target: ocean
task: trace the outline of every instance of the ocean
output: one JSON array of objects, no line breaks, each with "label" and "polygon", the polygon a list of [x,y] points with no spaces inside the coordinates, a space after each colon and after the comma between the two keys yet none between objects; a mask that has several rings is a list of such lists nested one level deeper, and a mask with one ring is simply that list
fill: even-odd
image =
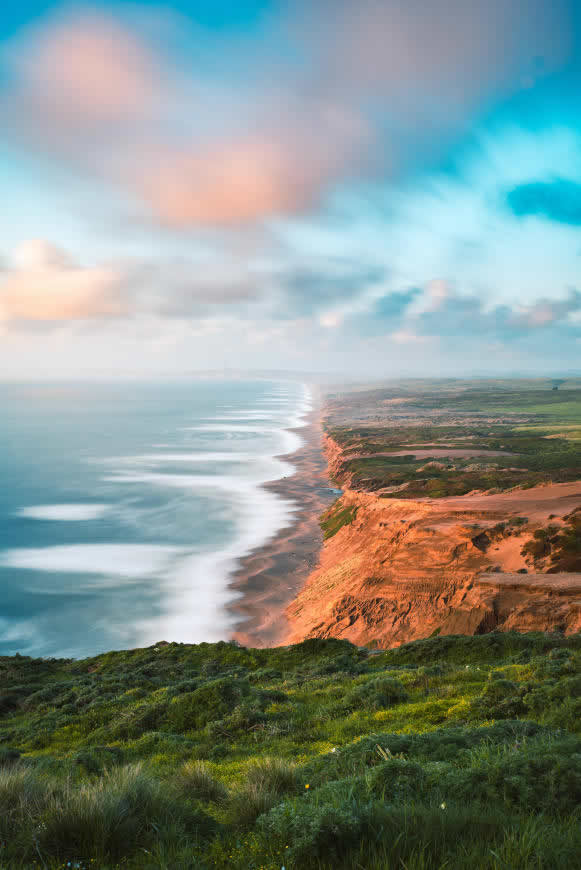
[{"label": "ocean", "polygon": [[293,474],[294,468],[284,456],[300,448],[302,438],[291,430],[301,426],[312,405],[308,386],[292,381],[206,381],[172,383],[58,384],[0,384],[0,654],[83,657],[107,650],[149,645],[162,640],[194,643],[228,638],[237,620],[231,608],[236,596],[229,583],[242,558],[271,540],[292,518],[296,505],[261,485]]}]

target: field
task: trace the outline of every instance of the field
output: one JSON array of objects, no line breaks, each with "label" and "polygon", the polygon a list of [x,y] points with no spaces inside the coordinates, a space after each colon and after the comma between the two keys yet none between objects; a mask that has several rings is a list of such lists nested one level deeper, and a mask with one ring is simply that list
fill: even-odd
[{"label": "field", "polygon": [[581,636],[506,633],[471,637],[433,637],[377,654],[338,640],[309,640],[292,647],[254,650],[227,643],[192,646],[162,643],[147,649],[108,653],[85,661],[35,660],[19,656],[0,659],[0,868],[176,868],[258,870],[352,869],[357,870],[470,868],[571,870],[581,854]]},{"label": "field", "polygon": [[499,492],[515,487],[527,488],[541,484],[573,481],[581,476],[581,380],[572,378],[554,390],[552,381],[509,380],[505,381],[403,381],[384,388],[331,395],[328,400],[325,424],[326,431],[343,451],[342,464],[334,471],[338,483],[355,489],[376,492],[385,497],[410,498],[463,495],[474,490]]}]

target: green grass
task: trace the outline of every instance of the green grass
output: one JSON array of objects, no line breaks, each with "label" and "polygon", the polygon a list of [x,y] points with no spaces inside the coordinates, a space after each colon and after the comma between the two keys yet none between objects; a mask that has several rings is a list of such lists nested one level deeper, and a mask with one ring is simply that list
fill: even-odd
[{"label": "green grass", "polygon": [[227,643],[190,645],[172,644],[106,654],[84,661],[0,657],[0,868],[129,868],[275,870],[414,868],[421,870],[452,868],[570,868],[581,851],[579,808],[581,804],[581,636],[493,633],[477,637],[434,637],[374,654],[338,640],[308,640],[294,647],[254,650]]},{"label": "green grass", "polygon": [[[581,465],[581,386],[578,380],[567,383],[567,387],[553,392],[549,383],[541,390],[537,381],[500,382],[433,382],[427,383],[403,382],[397,386],[330,398],[327,404],[326,431],[346,453],[336,477],[339,484],[347,480],[352,488],[368,491],[396,490],[382,494],[386,497],[409,498],[463,495],[473,490],[500,491],[516,487],[528,488],[540,484],[575,481],[579,478]],[[429,444],[436,448],[461,447],[482,455],[437,457],[437,462],[429,465],[429,458],[415,459],[412,445]],[[409,449],[409,454],[400,456],[376,455]],[[384,405],[389,398],[401,400],[394,406]],[[487,451],[503,451],[502,456]],[[360,456],[351,460],[348,454]]]},{"label": "green grass", "polygon": [[[581,418],[581,401],[576,397],[572,397],[570,400],[553,402],[547,400],[537,403],[530,404],[527,402],[523,404],[518,403],[510,404],[508,408],[505,404],[499,405],[485,406],[488,412],[501,414],[510,412],[532,416],[540,416],[548,418],[557,418],[564,421],[573,421],[578,422]],[[481,405],[474,409],[480,410]]]},{"label": "green grass", "polygon": [[327,540],[334,536],[343,526],[351,524],[355,520],[358,508],[356,506],[350,506],[342,507],[339,499],[321,516],[320,525],[323,531],[324,539]]}]

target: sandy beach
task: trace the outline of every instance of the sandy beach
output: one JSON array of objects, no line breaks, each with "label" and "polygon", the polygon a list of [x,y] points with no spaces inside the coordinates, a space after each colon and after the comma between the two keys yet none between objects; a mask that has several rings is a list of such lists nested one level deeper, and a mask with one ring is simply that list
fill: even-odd
[{"label": "sandy beach", "polygon": [[241,597],[231,606],[240,621],[231,637],[244,645],[256,647],[272,646],[280,642],[288,630],[285,609],[298,593],[309,575],[317,565],[323,539],[318,520],[320,515],[336,497],[331,488],[326,459],[322,450],[321,397],[313,387],[314,406],[307,419],[307,425],[295,430],[305,442],[297,452],[284,457],[297,468],[293,475],[265,485],[267,489],[295,502],[297,506],[291,525],[281,529],[273,540],[244,559],[232,582],[232,588],[241,593]]}]

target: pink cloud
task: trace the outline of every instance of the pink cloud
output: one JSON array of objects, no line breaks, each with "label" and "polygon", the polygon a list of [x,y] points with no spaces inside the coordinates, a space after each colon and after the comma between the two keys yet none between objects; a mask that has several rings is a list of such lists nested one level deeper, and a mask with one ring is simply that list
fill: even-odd
[{"label": "pink cloud", "polygon": [[151,116],[155,103],[160,97],[162,70],[154,55],[140,38],[109,15],[86,8],[57,18],[28,36],[11,55],[13,70],[18,80],[17,97],[41,112],[41,117],[49,121],[61,123],[68,129],[76,125],[95,125],[136,120]]},{"label": "pink cloud", "polygon": [[118,294],[120,277],[114,270],[101,267],[87,268],[76,266],[65,252],[43,240],[33,240],[20,246],[14,254],[14,267],[0,275],[0,320],[57,321],[120,315],[125,311]]},{"label": "pink cloud", "polygon": [[520,308],[514,319],[515,323],[519,326],[532,329],[545,327],[560,321],[565,321],[571,315],[581,311],[581,292],[572,289],[565,299],[551,300],[543,299],[530,306]]},{"label": "pink cloud", "polygon": [[[2,113],[10,119],[11,132],[33,148],[46,148],[135,196],[154,220],[178,226],[255,222],[273,215],[299,212],[317,206],[328,192],[347,179],[394,167],[406,160],[409,137],[427,147],[469,119],[473,107],[500,88],[515,89],[540,54],[548,71],[565,57],[567,44],[560,0],[548,6],[538,0],[490,0],[486,3],[450,0],[396,2],[392,0],[296,0],[287,15],[281,12],[262,36],[265,46],[216,41],[213,53],[224,60],[223,77],[195,62],[201,54],[198,34],[180,32],[180,48],[168,62],[171,27],[164,29],[164,44],[144,35],[138,22],[85,8],[51,19],[11,49],[13,88]],[[274,58],[282,33],[300,62]],[[247,79],[227,78],[231,62]]]},{"label": "pink cloud", "polygon": [[329,107],[319,105],[316,115],[310,106],[305,108],[294,129],[282,126],[280,120],[265,121],[264,127],[254,135],[242,134],[214,142],[210,147],[187,147],[170,145],[152,150],[146,149],[133,160],[120,167],[121,178],[149,207],[164,222],[177,225],[242,223],[277,214],[300,212],[316,204],[323,192],[336,179],[355,167],[370,145],[371,134],[365,122],[334,113]]}]

